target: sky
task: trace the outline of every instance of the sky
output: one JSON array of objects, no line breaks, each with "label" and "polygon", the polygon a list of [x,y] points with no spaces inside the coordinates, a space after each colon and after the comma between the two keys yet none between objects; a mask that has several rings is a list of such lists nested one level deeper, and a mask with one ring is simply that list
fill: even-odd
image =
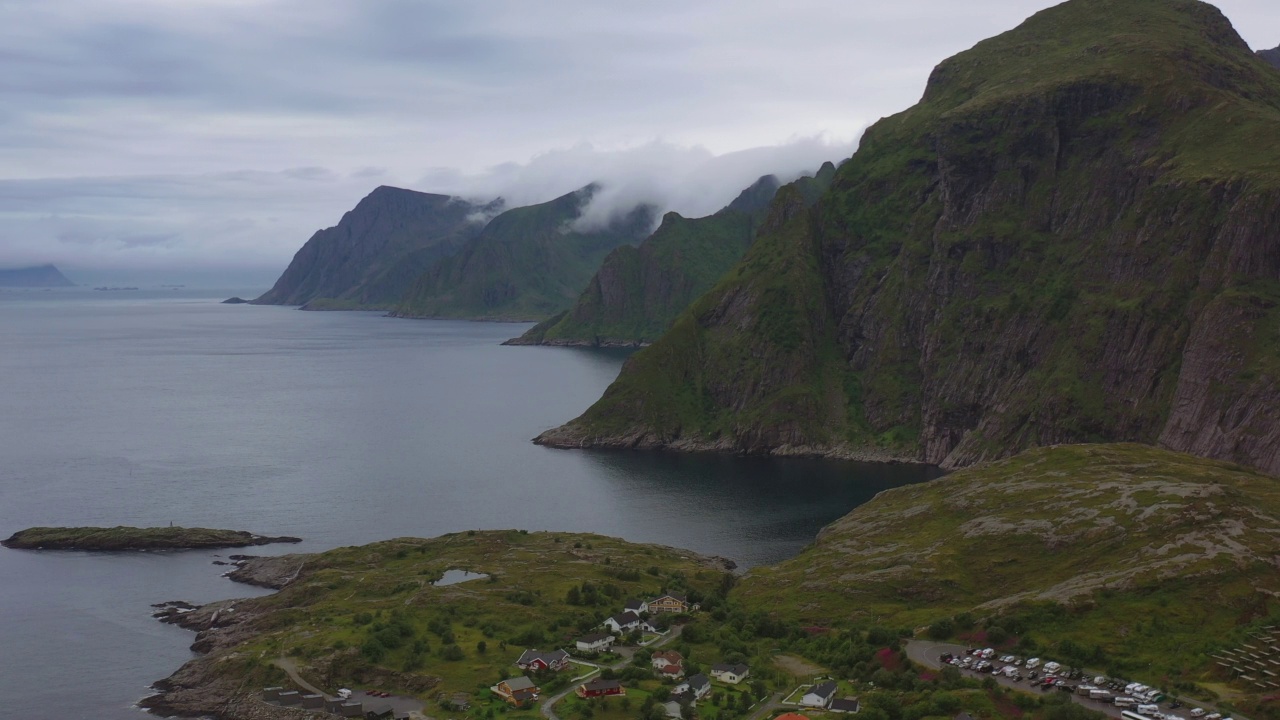
[{"label": "sky", "polygon": [[[383,184],[486,200],[501,195],[512,205],[544,201],[596,180],[605,186],[596,214],[622,202],[647,201],[692,217],[715,211],[762,174],[796,175],[851,156],[866,125],[916,103],[935,64],[1055,3],[1042,0],[901,0],[891,3],[838,0],[652,0],[648,2],[489,0],[466,2],[421,0],[0,0],[0,267],[54,261],[78,282],[134,276],[160,282],[197,278],[270,284],[314,230],[333,225],[370,190]],[[1272,0],[1224,0],[1218,4],[1254,49],[1280,45],[1280,4]]]}]

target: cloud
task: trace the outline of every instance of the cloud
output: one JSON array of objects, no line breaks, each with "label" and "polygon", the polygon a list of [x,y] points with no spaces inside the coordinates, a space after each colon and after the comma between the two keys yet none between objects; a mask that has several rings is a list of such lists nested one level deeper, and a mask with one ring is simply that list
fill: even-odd
[{"label": "cloud", "polygon": [[[0,264],[22,257],[123,266],[132,263],[280,267],[313,230],[333,223],[377,183],[509,198],[513,203],[546,199],[597,179],[606,185],[590,208],[593,219],[644,200],[694,216],[715,210],[763,172],[794,173],[846,155],[863,126],[915,103],[934,64],[1060,0],[903,0],[893,3],[750,0],[657,0],[645,3],[405,0],[362,2],[322,0],[58,0],[7,0],[0,7]],[[1222,0],[1217,3],[1256,48],[1280,45],[1280,5],[1271,0]],[[86,244],[58,240],[66,234],[100,239]]]}]

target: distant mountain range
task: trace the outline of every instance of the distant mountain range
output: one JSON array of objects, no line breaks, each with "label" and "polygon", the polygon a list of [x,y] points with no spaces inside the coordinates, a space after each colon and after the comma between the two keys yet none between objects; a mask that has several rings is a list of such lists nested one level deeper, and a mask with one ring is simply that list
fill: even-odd
[{"label": "distant mountain range", "polygon": [[649,232],[655,219],[653,207],[636,206],[598,226],[580,227],[581,215],[600,187],[593,184],[545,203],[507,210],[494,218],[456,254],[434,263],[420,276],[392,313],[399,317],[504,320],[542,320],[570,306],[609,252],[620,246],[639,243]]},{"label": "distant mountain range", "polygon": [[479,205],[459,198],[384,186],[378,187],[341,218],[336,226],[316,232],[303,246],[271,290],[254,300],[254,304],[301,305],[308,309],[390,309],[397,304],[420,275],[437,260],[457,252],[483,229],[485,221],[502,207],[501,199]]},{"label": "distant mountain range", "polygon": [[0,269],[0,287],[15,288],[43,288],[72,287],[76,286],[67,278],[52,264],[16,268]]}]

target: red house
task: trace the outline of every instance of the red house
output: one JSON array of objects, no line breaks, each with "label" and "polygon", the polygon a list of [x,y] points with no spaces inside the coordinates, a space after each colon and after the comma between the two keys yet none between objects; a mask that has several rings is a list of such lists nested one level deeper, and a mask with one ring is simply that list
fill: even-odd
[{"label": "red house", "polygon": [[605,680],[597,678],[581,685],[575,691],[578,697],[583,698],[593,698],[611,696],[620,696],[625,695],[625,690],[617,680]]}]

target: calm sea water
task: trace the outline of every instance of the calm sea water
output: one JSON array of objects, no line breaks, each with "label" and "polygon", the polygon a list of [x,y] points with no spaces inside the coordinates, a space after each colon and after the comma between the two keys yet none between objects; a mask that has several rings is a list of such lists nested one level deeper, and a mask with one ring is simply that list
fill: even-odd
[{"label": "calm sea water", "polygon": [[[584,410],[618,373],[625,356],[617,352],[498,346],[525,325],[395,320],[368,313],[306,313],[286,308],[220,305],[232,293],[67,293],[0,293],[0,537],[32,525],[182,525],[232,528],[305,537],[302,546],[267,546],[262,553],[313,551],[401,536],[431,536],[475,527],[591,531],[722,555],[748,566],[789,557],[814,538],[819,528],[886,488],[932,478],[937,472],[919,467],[648,453],[565,451],[534,447],[528,439]],[[197,602],[262,593],[221,578],[216,553],[122,554],[0,552],[0,698],[13,717],[140,718],[131,707],[150,685],[190,658],[191,633],[151,620],[149,604],[178,598]]]}]

